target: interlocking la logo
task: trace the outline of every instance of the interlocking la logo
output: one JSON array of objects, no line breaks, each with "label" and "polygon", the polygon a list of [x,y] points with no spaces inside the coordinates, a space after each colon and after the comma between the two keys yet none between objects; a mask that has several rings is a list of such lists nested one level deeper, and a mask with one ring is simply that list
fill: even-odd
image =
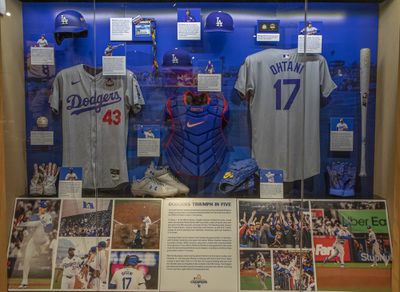
[{"label": "interlocking la logo", "polygon": [[172,63],[175,64],[179,64],[179,60],[174,53],[173,55],[172,53]]},{"label": "interlocking la logo", "polygon": [[216,22],[216,26],[219,27],[223,27],[223,23],[221,19],[220,21],[220,17],[217,17]]},{"label": "interlocking la logo", "polygon": [[61,24],[63,25],[67,25],[68,23],[68,19],[63,15],[61,15]]}]

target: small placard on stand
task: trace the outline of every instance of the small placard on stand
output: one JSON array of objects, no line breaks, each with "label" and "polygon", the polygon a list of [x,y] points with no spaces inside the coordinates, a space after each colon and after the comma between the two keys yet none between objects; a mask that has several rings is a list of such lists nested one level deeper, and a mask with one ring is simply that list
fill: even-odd
[{"label": "small placard on stand", "polygon": [[260,169],[260,198],[267,198],[282,199],[284,190],[283,187],[283,170],[271,169]]},{"label": "small placard on stand", "polygon": [[132,29],[132,18],[110,18],[110,40],[113,41],[132,41],[133,30]]},{"label": "small placard on stand", "polygon": [[354,125],[354,118],[344,117],[335,117],[330,119],[330,151],[353,151],[354,131],[353,133]]},{"label": "small placard on stand", "polygon": [[30,54],[31,52],[31,65],[55,65],[54,56],[54,48],[52,47],[31,47]]},{"label": "small placard on stand", "polygon": [[33,146],[53,146],[54,144],[54,132],[52,131],[31,131],[30,134],[30,145]]},{"label": "small placard on stand", "polygon": [[63,167],[60,169],[59,184],[59,198],[78,198],[82,197],[82,186],[83,172],[81,167]]},{"label": "small placard on stand", "polygon": [[197,75],[198,85],[198,91],[201,92],[221,92],[222,88],[222,75],[220,74],[199,74]]},{"label": "small placard on stand", "polygon": [[106,76],[122,76],[126,75],[126,57],[124,56],[103,56],[103,75]]},{"label": "small placard on stand", "polygon": [[156,125],[139,125],[137,132],[137,157],[160,157],[160,126]]}]

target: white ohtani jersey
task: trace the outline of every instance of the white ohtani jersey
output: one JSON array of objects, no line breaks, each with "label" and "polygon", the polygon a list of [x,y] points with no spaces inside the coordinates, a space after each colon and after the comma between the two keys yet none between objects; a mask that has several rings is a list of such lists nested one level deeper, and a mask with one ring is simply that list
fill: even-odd
[{"label": "white ohtani jersey", "polygon": [[131,71],[127,71],[126,76],[104,76],[100,73],[94,76],[88,73],[82,64],[65,69],[58,73],[53,84],[53,91],[49,101],[51,108],[56,112],[61,112],[62,116],[63,148],[63,166],[70,167],[83,167],[83,188],[113,188],[124,182],[128,182],[128,177],[126,152],[129,110],[137,112],[144,103],[142,93],[135,76]]},{"label": "white ohtani jersey", "polygon": [[314,176],[320,172],[320,134],[319,130],[320,96],[328,97],[336,87],[331,78],[325,58],[320,55],[309,55],[305,57],[297,53],[297,49],[290,50],[268,49],[247,57],[239,72],[235,87],[242,95],[249,97],[252,132],[252,153],[260,168],[280,169],[284,170],[284,181],[293,181]]},{"label": "white ohtani jersey", "polygon": [[131,268],[127,267],[118,270],[115,272],[111,280],[110,284],[115,285],[117,290],[129,290],[131,291],[140,289],[141,290],[145,290],[146,288],[144,276],[143,272],[134,268]]}]

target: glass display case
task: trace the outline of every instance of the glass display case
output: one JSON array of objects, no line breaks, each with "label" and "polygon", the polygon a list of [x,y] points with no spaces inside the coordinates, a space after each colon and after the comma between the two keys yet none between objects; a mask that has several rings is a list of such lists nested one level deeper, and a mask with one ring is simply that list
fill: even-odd
[{"label": "glass display case", "polygon": [[397,136],[379,133],[386,126],[394,130],[393,112],[385,123],[383,114],[394,109],[395,93],[386,93],[387,99],[381,100],[383,81],[378,78],[397,64],[382,63],[381,15],[387,8],[375,2],[344,3],[334,2],[265,2],[215,1],[203,2],[23,1],[8,4],[2,20],[2,32],[8,28],[9,42],[1,38],[2,70],[15,58],[15,68],[2,79],[3,113],[0,119],[11,123],[2,133],[4,160],[4,205],[9,207],[7,222],[8,241],[7,286],[9,291],[30,290],[49,291],[79,290],[228,291],[395,291],[391,277],[395,261],[392,252],[389,221],[392,211],[393,191],[383,191],[382,184],[394,184],[393,165],[380,163],[385,156],[382,145]]}]

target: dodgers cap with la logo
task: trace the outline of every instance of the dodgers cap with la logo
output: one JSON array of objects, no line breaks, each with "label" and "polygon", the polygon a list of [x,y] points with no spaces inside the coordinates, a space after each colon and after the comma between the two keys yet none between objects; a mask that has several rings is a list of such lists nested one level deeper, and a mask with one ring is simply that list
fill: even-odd
[{"label": "dodgers cap with la logo", "polygon": [[186,51],[182,49],[176,48],[173,49],[168,51],[163,55],[163,61],[162,66],[168,68],[177,68],[175,69],[192,67],[192,56]]},{"label": "dodgers cap with la logo", "polygon": [[207,32],[233,32],[234,28],[234,24],[232,16],[225,12],[219,11],[217,12],[211,12],[206,18],[205,26],[204,31]]}]

